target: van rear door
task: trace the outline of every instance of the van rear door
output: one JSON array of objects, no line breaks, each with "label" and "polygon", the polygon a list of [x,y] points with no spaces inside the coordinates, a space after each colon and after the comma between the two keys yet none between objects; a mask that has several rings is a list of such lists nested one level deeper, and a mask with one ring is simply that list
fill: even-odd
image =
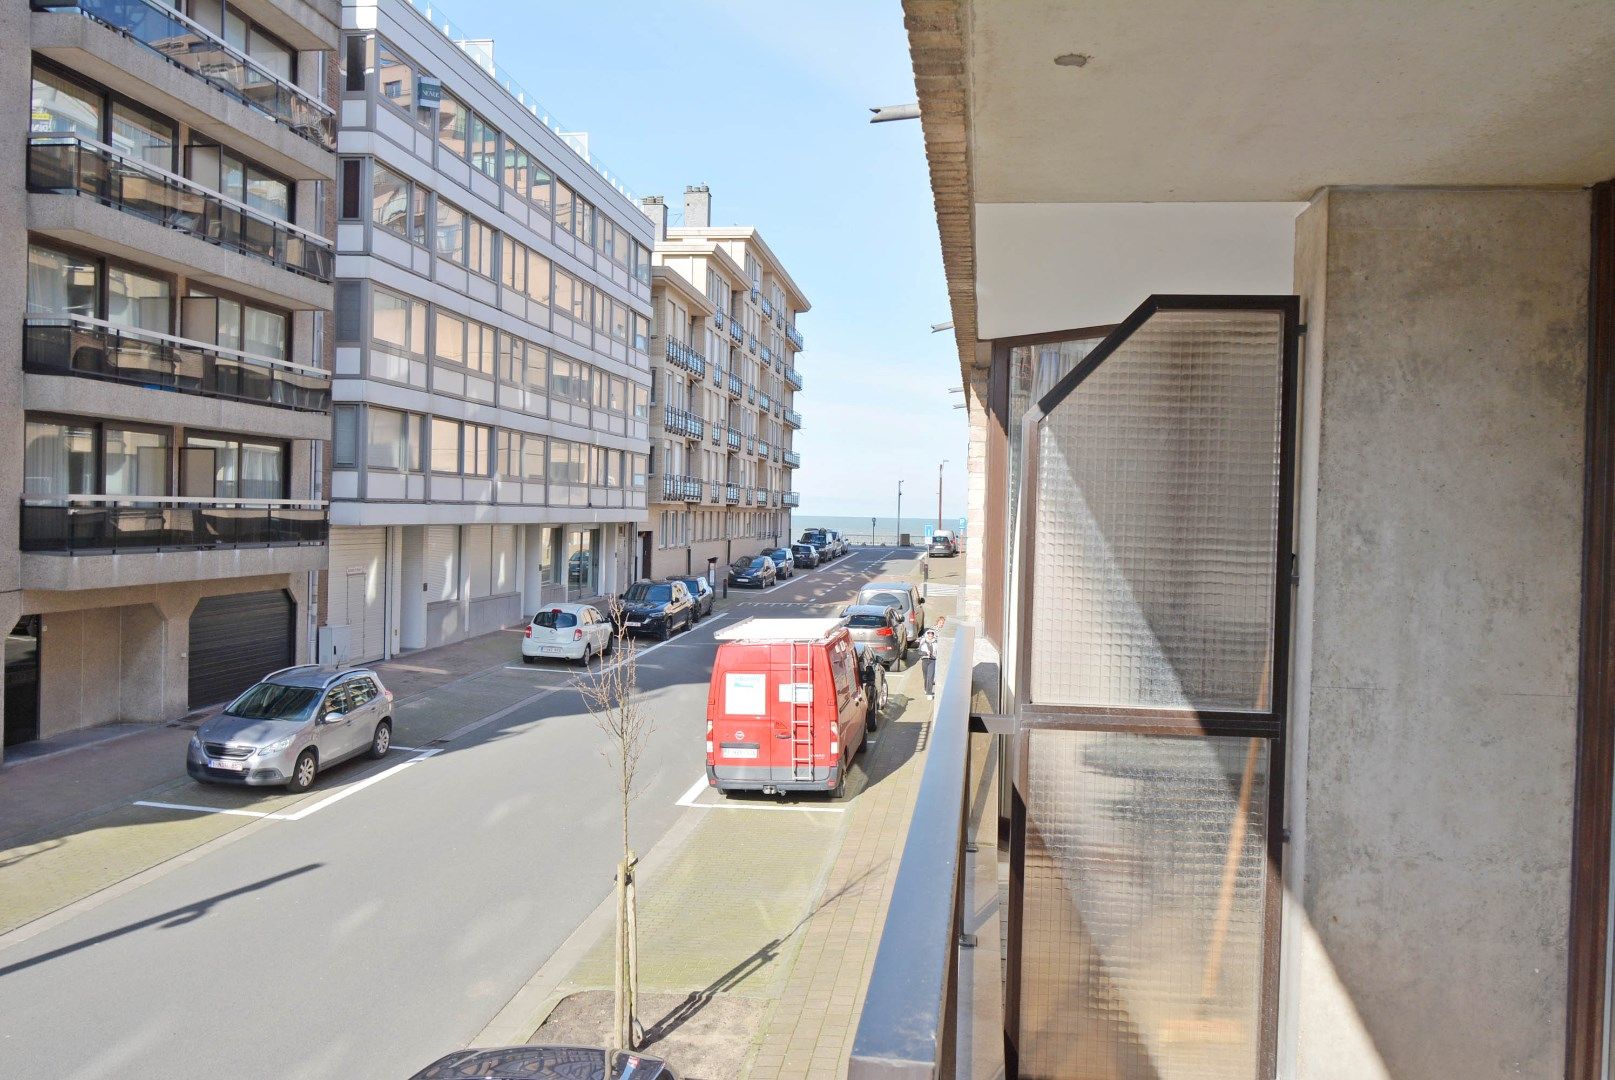
[{"label": "van rear door", "polygon": [[772,654],[776,646],[733,642],[720,645],[709,693],[708,719],[712,723],[710,762],[721,787],[726,782],[745,787],[767,785],[777,780],[777,766],[781,758],[789,765],[789,742],[779,728],[777,687],[781,679]]}]

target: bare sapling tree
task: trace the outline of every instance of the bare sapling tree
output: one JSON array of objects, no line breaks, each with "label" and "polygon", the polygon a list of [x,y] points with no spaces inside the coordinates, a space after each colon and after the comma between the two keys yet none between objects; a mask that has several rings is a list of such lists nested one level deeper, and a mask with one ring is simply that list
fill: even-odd
[{"label": "bare sapling tree", "polygon": [[635,643],[627,631],[621,602],[613,601],[610,613],[613,625],[612,653],[576,679],[585,704],[605,738],[602,752],[615,774],[620,802],[621,826],[621,856],[616,873],[616,931],[614,947],[614,1011],[609,1043],[612,1050],[632,1050],[636,1048],[638,972],[635,871],[637,860],[630,843],[630,810],[637,793],[635,782],[639,762],[654,725],[649,715],[641,710],[637,696]]}]

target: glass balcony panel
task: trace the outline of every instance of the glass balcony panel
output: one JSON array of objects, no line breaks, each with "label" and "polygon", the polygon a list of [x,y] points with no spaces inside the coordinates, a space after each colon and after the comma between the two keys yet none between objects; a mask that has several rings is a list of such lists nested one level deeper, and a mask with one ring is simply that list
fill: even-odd
[{"label": "glass balcony panel", "polygon": [[136,501],[86,497],[58,499],[24,499],[21,506],[20,547],[25,552],[75,555],[149,551],[325,544],[328,527],[325,507],[316,503],[276,502],[242,502],[218,503],[208,500],[149,499]]}]

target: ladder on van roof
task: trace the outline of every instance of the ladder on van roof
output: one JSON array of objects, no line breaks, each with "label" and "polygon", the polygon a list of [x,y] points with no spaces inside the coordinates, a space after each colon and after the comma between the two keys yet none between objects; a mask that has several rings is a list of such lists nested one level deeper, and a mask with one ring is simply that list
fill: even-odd
[{"label": "ladder on van roof", "polygon": [[[813,781],[813,648],[801,642],[792,642],[791,647],[791,760],[793,781]],[[804,684],[807,689],[805,702],[803,691]]]}]

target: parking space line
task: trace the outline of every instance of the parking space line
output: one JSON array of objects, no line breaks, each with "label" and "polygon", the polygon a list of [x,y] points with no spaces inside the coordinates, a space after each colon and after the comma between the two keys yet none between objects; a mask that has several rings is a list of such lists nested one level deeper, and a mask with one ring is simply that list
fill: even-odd
[{"label": "parking space line", "polygon": [[152,808],[192,812],[241,816],[260,819],[277,817],[274,813],[198,805],[142,800],[137,800],[132,805]]},{"label": "parking space line", "polygon": [[295,821],[302,820],[321,810],[442,751],[433,749],[418,752],[414,757],[339,790],[310,806],[289,814],[269,815],[280,820]]},{"label": "parking space line", "polygon": [[681,797],[675,805],[688,808],[705,809],[757,810],[778,812],[841,813],[845,812],[845,807],[786,805],[766,805],[725,801],[714,804],[696,802],[700,795],[708,786],[704,773]]}]

